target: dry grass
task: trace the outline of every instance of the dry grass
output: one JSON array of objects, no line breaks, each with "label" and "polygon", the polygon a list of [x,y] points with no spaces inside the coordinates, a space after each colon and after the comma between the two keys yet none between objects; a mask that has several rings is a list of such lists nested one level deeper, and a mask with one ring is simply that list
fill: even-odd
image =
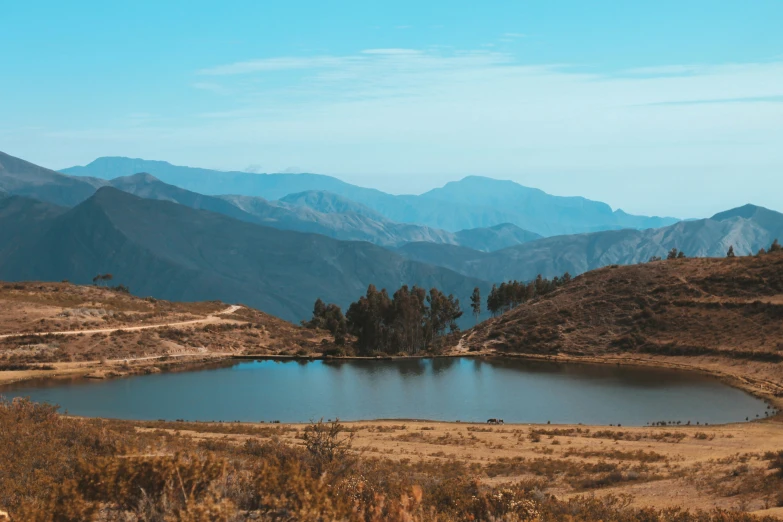
[{"label": "dry grass", "polygon": [[[175,303],[149,298],[142,298],[100,287],[78,286],[65,283],[2,283],[0,287],[0,334],[30,333],[26,335],[0,338],[0,383],[53,374],[77,375],[91,373],[95,377],[152,371],[162,367],[210,360],[217,356],[254,354],[261,355],[308,356],[321,353],[331,347],[324,332],[299,327],[254,309],[243,307],[230,314],[221,314],[228,306],[221,302]],[[61,335],[53,332],[78,332],[97,329],[111,329],[107,332]],[[177,326],[165,325],[189,321],[196,323]],[[143,330],[132,329],[153,325],[157,327]]]},{"label": "dry grass", "polygon": [[698,367],[716,373],[740,376],[746,384],[769,396],[783,397],[783,253],[757,257],[714,259],[687,259],[599,269],[579,276],[553,293],[524,304],[499,317],[480,324],[463,337],[460,347],[473,352],[500,352],[533,356],[678,366]]},{"label": "dry grass", "polygon": [[[688,462],[688,468],[677,469],[668,461],[641,462],[613,449],[597,457],[583,452],[554,458],[497,456],[485,461],[487,450],[448,444],[441,456],[417,455],[419,442],[398,442],[400,432],[427,432],[456,439],[471,434],[488,446],[514,438],[524,440],[527,430],[518,427],[490,432],[469,432],[466,426],[432,423],[354,423],[347,429],[337,424],[317,426],[272,426],[195,423],[143,423],[63,418],[49,407],[19,401],[0,404],[0,508],[8,511],[13,519],[33,522],[56,521],[241,521],[245,520],[446,521],[478,520],[533,521],[712,521],[733,522],[758,520],[736,507],[700,510],[690,501],[687,509],[643,503],[615,489],[652,485],[665,480],[701,480],[700,494],[717,498],[729,493],[719,488],[725,470],[738,468],[734,457],[718,462]],[[757,469],[773,467],[765,482],[749,482],[745,509],[753,509],[759,495],[783,483],[775,472],[779,453],[771,450],[757,456],[754,452],[740,457],[743,473],[758,475]],[[585,435],[572,437],[574,447],[604,445],[610,442]],[[655,450],[678,451],[701,442],[691,437],[677,445],[663,443]],[[377,454],[388,448],[405,444],[404,454]],[[736,444],[739,437],[719,439]],[[379,447],[368,451],[366,442]],[[617,441],[626,445],[648,443]]]}]

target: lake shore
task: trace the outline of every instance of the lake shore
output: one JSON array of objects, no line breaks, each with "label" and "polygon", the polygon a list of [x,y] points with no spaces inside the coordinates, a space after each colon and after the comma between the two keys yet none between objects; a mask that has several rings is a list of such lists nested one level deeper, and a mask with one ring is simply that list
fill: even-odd
[{"label": "lake shore", "polygon": [[[749,422],[702,426],[613,427],[604,425],[508,423],[500,426],[481,423],[396,419],[386,419],[343,422],[345,429],[353,438],[353,446],[359,458],[390,460],[400,465],[426,468],[460,462],[484,485],[498,487],[514,482],[540,482],[546,492],[564,500],[581,495],[627,495],[632,506],[661,508],[687,505],[693,509],[741,509],[761,515],[783,516],[783,508],[775,507],[773,500],[759,494],[756,482],[766,475],[767,455],[783,449],[783,416]],[[306,423],[283,423],[121,421],[106,421],[149,434],[175,434],[194,447],[220,445],[241,446],[253,440],[301,447]],[[151,358],[135,361],[65,363],[53,370],[25,370],[24,380],[47,378],[111,378],[162,371],[186,371],[251,359],[290,361],[316,359],[335,360],[368,360],[373,358],[246,356],[212,355]],[[540,357],[486,353],[466,355],[470,358],[519,358],[568,364],[623,365],[696,371],[713,375],[750,392],[780,402],[766,385],[766,374],[752,365],[729,365],[727,361],[706,359],[685,364],[660,358],[614,357]],[[465,357],[465,354],[450,354],[443,357]]]},{"label": "lake shore", "polygon": [[777,370],[777,365],[756,362],[729,360],[717,357],[689,357],[687,363],[682,362],[683,357],[641,356],[634,354],[618,354],[595,356],[516,354],[491,352],[467,353],[453,352],[435,355],[358,357],[354,356],[325,356],[318,354],[303,356],[264,354],[243,354],[209,353],[165,355],[135,359],[48,363],[38,368],[8,371],[0,371],[0,395],[4,386],[30,381],[56,379],[109,379],[156,373],[202,369],[211,365],[230,364],[234,361],[261,360],[294,361],[326,360],[331,361],[355,361],[444,358],[502,358],[570,364],[589,364],[642,367],[687,371],[713,376],[729,385],[747,392],[770,403],[775,409],[783,411],[783,369]]}]

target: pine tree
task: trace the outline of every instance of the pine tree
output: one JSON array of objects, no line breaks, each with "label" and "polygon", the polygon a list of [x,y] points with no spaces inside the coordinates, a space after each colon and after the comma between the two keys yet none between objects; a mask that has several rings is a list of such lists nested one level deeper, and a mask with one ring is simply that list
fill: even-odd
[{"label": "pine tree", "polygon": [[677,259],[679,253],[677,248],[672,248],[669,252],[667,256],[667,259],[670,260]]},{"label": "pine tree", "polygon": [[729,258],[733,258],[735,257],[735,253],[733,245],[731,245],[728,250],[727,253],[727,257]]},{"label": "pine tree", "polygon": [[783,246],[781,246],[778,240],[779,239],[775,239],[770,247],[768,251],[770,253],[776,252],[783,251]]},{"label": "pine tree", "polygon": [[497,286],[493,284],[492,288],[487,298],[486,308],[492,315],[494,317],[500,309],[499,301],[498,296],[498,290]]},{"label": "pine tree", "polygon": [[481,313],[481,300],[480,289],[477,287],[475,287],[470,299],[471,299],[471,306],[473,314],[477,323],[479,317]]}]

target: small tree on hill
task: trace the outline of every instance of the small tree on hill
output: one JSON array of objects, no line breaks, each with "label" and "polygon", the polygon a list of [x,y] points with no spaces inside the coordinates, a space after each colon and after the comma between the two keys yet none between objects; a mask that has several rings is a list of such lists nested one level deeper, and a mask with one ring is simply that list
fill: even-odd
[{"label": "small tree on hill", "polygon": [[95,276],[92,280],[94,284],[98,284],[105,283],[112,280],[113,279],[113,275],[109,273],[105,274],[99,274]]},{"label": "small tree on hill", "polygon": [[762,256],[766,254],[767,253],[766,249],[762,247],[758,252],[757,254],[758,256]]},{"label": "small tree on hill", "polygon": [[677,259],[678,257],[679,252],[677,248],[672,248],[669,252],[666,259],[670,260]]},{"label": "small tree on hill", "polygon": [[783,246],[781,246],[778,240],[779,239],[775,239],[770,247],[769,251],[767,252],[771,253],[776,252],[783,251]]},{"label": "small tree on hill", "polygon": [[479,287],[475,287],[473,292],[471,296],[471,306],[473,314],[477,323],[479,317],[481,313],[481,297]]},{"label": "small tree on hill", "polygon": [[732,258],[736,257],[733,245],[731,245],[728,250],[727,252],[727,256],[728,258]]}]

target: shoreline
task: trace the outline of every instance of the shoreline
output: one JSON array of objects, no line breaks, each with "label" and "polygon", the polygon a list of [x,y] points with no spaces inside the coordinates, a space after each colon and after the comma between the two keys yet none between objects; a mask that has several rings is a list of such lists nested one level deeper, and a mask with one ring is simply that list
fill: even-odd
[{"label": "shoreline", "polygon": [[[97,361],[88,361],[73,363],[44,363],[49,365],[58,364],[62,366],[53,370],[34,369],[13,371],[0,371],[0,396],[5,388],[24,383],[61,379],[82,380],[101,380],[159,373],[203,370],[212,365],[229,364],[234,361],[268,360],[286,362],[335,361],[388,361],[392,360],[461,358],[470,359],[514,359],[569,364],[588,364],[621,366],[694,372],[716,378],[727,385],[743,391],[772,405],[779,412],[765,419],[783,419],[783,384],[747,376],[739,373],[692,363],[688,364],[648,357],[640,358],[632,354],[617,354],[609,356],[590,356],[519,354],[488,352],[406,356],[377,356],[373,357],[312,355],[308,356],[274,355],[196,354],[168,355],[125,361],[112,361],[108,364]],[[369,422],[392,421],[461,423],[456,421],[440,421],[424,419],[377,419],[349,421],[345,422]],[[533,423],[523,423],[520,425],[540,425]],[[462,424],[474,424],[469,421]]]}]

